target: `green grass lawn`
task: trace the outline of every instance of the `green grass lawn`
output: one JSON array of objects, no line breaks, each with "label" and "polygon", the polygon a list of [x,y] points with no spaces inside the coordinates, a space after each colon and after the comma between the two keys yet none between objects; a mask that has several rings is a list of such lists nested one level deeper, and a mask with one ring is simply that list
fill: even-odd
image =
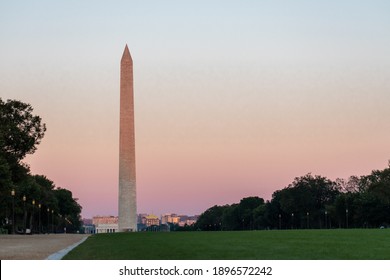
[{"label": "green grass lawn", "polygon": [[64,259],[78,259],[91,260],[95,259],[106,260],[116,259],[161,260],[167,260],[176,259],[180,260],[247,259],[290,260],[313,260],[317,259],[324,260],[341,260],[346,259],[355,260],[360,259],[367,260],[390,259],[390,230],[368,229],[351,229],[349,230],[304,230],[262,231],[220,232],[147,232],[129,233],[99,234],[91,236],[83,243],[65,256]]}]

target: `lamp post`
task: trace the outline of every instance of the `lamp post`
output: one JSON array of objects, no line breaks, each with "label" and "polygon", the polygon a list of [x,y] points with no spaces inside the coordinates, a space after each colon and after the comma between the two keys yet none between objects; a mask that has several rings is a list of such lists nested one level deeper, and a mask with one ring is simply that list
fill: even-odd
[{"label": "lamp post", "polygon": [[309,229],[309,212],[307,212],[307,229]]},{"label": "lamp post", "polygon": [[50,208],[47,208],[47,231],[49,234],[49,227],[50,223],[49,222],[49,218]]},{"label": "lamp post", "polygon": [[295,228],[294,227],[294,213],[291,214],[292,218],[292,222],[291,229]]},{"label": "lamp post", "polygon": [[279,230],[281,230],[281,214],[278,215],[279,219]]},{"label": "lamp post", "polygon": [[33,233],[34,229],[34,215],[35,205],[35,201],[33,198],[32,203],[32,218],[31,222],[32,220],[31,227],[31,233]]},{"label": "lamp post", "polygon": [[[59,223],[60,231],[61,229],[62,215],[60,214],[58,214],[59,220],[58,225]],[[65,228],[64,229],[64,233],[66,233]]]},{"label": "lamp post", "polygon": [[348,214],[349,210],[347,208],[346,210],[346,228],[348,228]]},{"label": "lamp post", "polygon": [[327,225],[327,214],[328,214],[326,210],[325,212],[325,228],[327,229],[328,228]]},{"label": "lamp post", "polygon": [[24,208],[24,221],[23,219],[24,223],[23,225],[24,227],[24,233],[26,233],[26,217],[27,219],[26,215],[27,217],[26,212],[26,196],[24,195],[22,199],[23,200]]},{"label": "lamp post", "polygon": [[41,233],[41,205],[39,202],[38,206],[39,210],[39,220],[38,229],[38,233]]},{"label": "lamp post", "polygon": [[11,190],[12,202],[12,233],[15,234],[15,214],[14,216],[15,208],[15,204],[14,200],[15,202],[14,196],[15,198],[15,190],[13,189]]},{"label": "lamp post", "polygon": [[54,210],[51,210],[52,216],[52,231],[54,234],[54,221],[53,217],[54,213]]}]

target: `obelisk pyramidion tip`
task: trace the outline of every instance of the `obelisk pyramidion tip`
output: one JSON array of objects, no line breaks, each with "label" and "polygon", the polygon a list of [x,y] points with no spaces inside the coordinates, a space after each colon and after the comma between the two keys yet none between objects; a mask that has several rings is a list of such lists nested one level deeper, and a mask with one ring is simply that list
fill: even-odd
[{"label": "obelisk pyramidion tip", "polygon": [[122,57],[121,61],[131,61],[132,63],[132,58],[129,51],[127,44],[126,43],[125,47]]}]

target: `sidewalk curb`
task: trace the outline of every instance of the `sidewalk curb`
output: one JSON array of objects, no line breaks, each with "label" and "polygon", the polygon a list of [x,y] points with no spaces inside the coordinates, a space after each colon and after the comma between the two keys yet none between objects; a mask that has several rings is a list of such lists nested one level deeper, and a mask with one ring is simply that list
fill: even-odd
[{"label": "sidewalk curb", "polygon": [[45,259],[47,260],[61,260],[66,254],[79,245],[85,241],[88,237],[84,237],[83,239],[78,242],[71,245],[66,248],[59,251],[50,255]]}]

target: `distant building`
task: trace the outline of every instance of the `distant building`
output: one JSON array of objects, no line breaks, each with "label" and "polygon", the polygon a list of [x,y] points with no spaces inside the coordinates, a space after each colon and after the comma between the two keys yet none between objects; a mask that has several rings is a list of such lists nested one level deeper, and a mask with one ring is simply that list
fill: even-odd
[{"label": "distant building", "polygon": [[145,217],[145,223],[147,227],[154,226],[158,226],[160,225],[160,221],[158,217],[152,214],[151,214]]},{"label": "distant building", "polygon": [[188,217],[187,221],[186,219],[186,223],[189,227],[190,226],[196,223],[198,218],[198,216],[191,216],[193,217]]},{"label": "distant building", "polygon": [[94,218],[93,216],[92,222],[95,227],[95,233],[113,233],[118,232],[118,217],[112,216],[95,216]]},{"label": "distant building", "polygon": [[82,226],[83,230],[83,233],[86,234],[94,234],[96,232],[95,227],[94,225],[84,225]]},{"label": "distant building", "polygon": [[161,216],[161,224],[172,224],[177,225],[181,227],[188,225],[189,226],[195,224],[199,216],[198,215],[194,216],[183,215],[171,214],[166,214]]},{"label": "distant building", "polygon": [[95,232],[95,226],[93,224],[92,219],[83,219],[82,222],[82,233],[89,234],[94,234]]},{"label": "distant building", "polygon": [[164,214],[166,215],[162,215],[161,220],[161,224],[166,224],[170,223],[175,224],[179,224],[180,220],[180,217],[176,214]]},{"label": "distant building", "polygon": [[140,213],[142,214],[138,214],[137,217],[137,222],[138,224],[142,224],[146,225],[146,217],[149,215],[145,213]]},{"label": "distant building", "polygon": [[200,217],[198,215],[194,216],[181,215],[180,218],[179,226],[184,227],[185,225],[190,226],[196,223],[198,218]]},{"label": "distant building", "polygon": [[[187,225],[189,226],[194,224],[197,220],[199,216],[192,216],[172,214],[166,214],[161,216],[161,222],[158,217],[153,214],[147,214],[143,213],[137,215],[137,231],[169,231],[170,225],[175,225],[183,227],[183,226]],[[85,233],[113,233],[118,232],[118,217],[114,216],[96,216],[91,219],[84,219],[84,224],[83,228]]]}]

